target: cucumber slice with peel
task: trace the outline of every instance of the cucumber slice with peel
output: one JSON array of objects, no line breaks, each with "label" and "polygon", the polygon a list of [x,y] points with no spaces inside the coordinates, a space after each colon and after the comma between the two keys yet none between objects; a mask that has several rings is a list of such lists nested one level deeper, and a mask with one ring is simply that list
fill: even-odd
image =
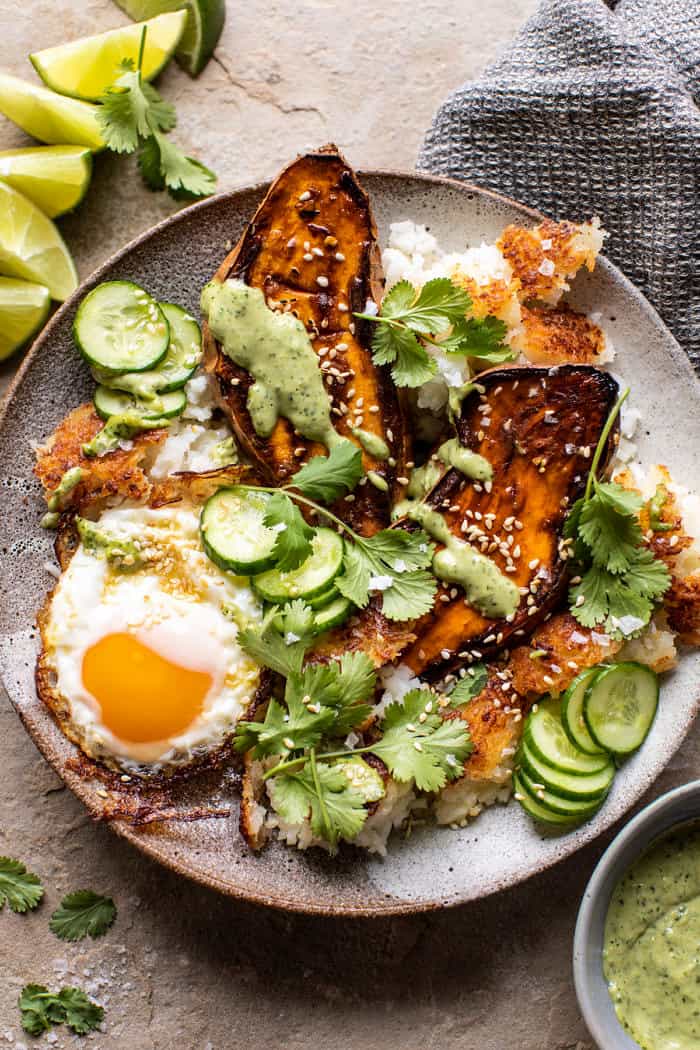
[{"label": "cucumber slice with peel", "polygon": [[324,593],[341,570],[344,552],[343,538],[329,528],[318,528],[315,533],[312,543],[312,554],[296,569],[286,572],[273,569],[258,575],[252,582],[253,588],[262,599],[274,604],[283,604],[291,599],[299,597],[307,600]]},{"label": "cucumber slice with peel", "polygon": [[313,610],[320,609],[332,602],[341,595],[333,581],[328,588],[322,592],[310,598],[306,598],[306,602]]},{"label": "cucumber slice with peel", "polygon": [[314,616],[314,632],[319,634],[332,628],[340,625],[345,622],[353,607],[353,603],[345,597],[339,595],[336,599],[316,610]]},{"label": "cucumber slice with peel", "polygon": [[74,337],[80,351],[89,364],[110,373],[141,372],[155,368],[167,353],[170,340],[168,321],[155,300],[143,289],[132,282],[119,280],[101,283],[84,298],[77,311],[73,326]]},{"label": "cucumber slice with peel", "polygon": [[116,374],[99,368],[92,367],[93,377],[101,384],[130,393],[143,400],[153,400],[160,394],[168,393],[183,387],[195,372],[202,358],[202,341],[200,327],[193,317],[181,307],[174,304],[159,302],[158,305],[168,322],[170,339],[167,353],[156,369],[143,372],[129,372]]},{"label": "cucumber slice with peel", "polygon": [[523,739],[518,754],[518,763],[534,783],[563,798],[576,801],[587,800],[591,802],[598,801],[609,789],[615,774],[615,767],[612,761],[608,759],[605,766],[596,772],[581,775],[565,772],[542,761],[531,749],[527,739]]},{"label": "cucumber slice with peel", "polygon": [[589,733],[597,745],[618,756],[629,755],[638,749],[644,741],[654,720],[658,704],[659,688],[657,675],[649,667],[633,662],[615,664],[601,671],[587,688],[583,702],[583,716]]},{"label": "cucumber slice with peel", "polygon": [[595,813],[607,795],[603,794],[595,801],[567,799],[553,793],[545,788],[538,786],[527,774],[524,769],[520,769],[517,775],[525,791],[539,804],[558,816],[568,817],[572,821],[581,821],[587,819]]},{"label": "cucumber slice with peel", "polygon": [[583,716],[583,703],[587,688],[601,671],[598,666],[586,670],[577,676],[567,689],[562,698],[561,715],[562,724],[565,732],[574,747],[589,755],[598,755],[605,752],[595,742],[588,731]]},{"label": "cucumber slice with peel", "polygon": [[211,560],[221,568],[245,576],[265,571],[275,564],[274,550],[277,540],[277,532],[263,524],[269,495],[234,486],[221,488],[204,504],[200,518],[200,534],[205,551]]},{"label": "cucumber slice with peel", "polygon": [[574,822],[570,816],[559,814],[548,808],[538,799],[532,796],[526,787],[519,773],[514,773],[513,778],[513,786],[519,802],[528,815],[542,824],[563,828],[567,826],[571,826]]},{"label": "cucumber slice with peel", "polygon": [[539,702],[537,709],[532,711],[527,720],[524,735],[532,752],[541,760],[554,768],[573,775],[586,775],[596,773],[608,764],[608,759],[606,754],[587,755],[570,741],[563,728],[559,700],[549,699]]},{"label": "cucumber slice with peel", "polygon": [[181,414],[186,406],[187,400],[183,390],[178,390],[158,396],[150,401],[143,401],[131,395],[100,385],[96,389],[94,396],[95,408],[102,419],[106,421],[115,416],[131,416],[150,421],[156,419],[168,420]]}]

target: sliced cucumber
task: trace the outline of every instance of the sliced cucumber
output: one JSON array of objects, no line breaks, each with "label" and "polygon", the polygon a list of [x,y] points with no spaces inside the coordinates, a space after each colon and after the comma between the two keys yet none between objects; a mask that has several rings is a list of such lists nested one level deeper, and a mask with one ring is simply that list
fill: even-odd
[{"label": "sliced cucumber", "polygon": [[98,382],[116,389],[131,393],[144,400],[154,400],[157,394],[167,393],[182,388],[195,372],[202,356],[202,343],[200,327],[187,311],[177,305],[168,303],[157,303],[169,324],[170,342],[166,355],[155,370],[115,374],[93,367],[93,375]]},{"label": "sliced cucumber", "polygon": [[239,575],[250,575],[264,571],[275,563],[274,549],[277,541],[277,533],[263,524],[268,498],[268,494],[235,487],[226,487],[218,490],[204,505],[200,519],[200,533],[205,551],[211,560],[223,569],[232,571]]},{"label": "sliced cucumber", "polygon": [[519,774],[515,773],[513,777],[514,790],[517,794],[519,803],[527,813],[536,820],[544,824],[560,827],[574,823],[571,817],[556,813],[552,810],[546,807],[529,793]]},{"label": "sliced cucumber", "polygon": [[542,761],[556,769],[575,775],[588,775],[603,769],[608,763],[607,754],[587,755],[571,742],[564,731],[560,711],[560,704],[558,700],[549,699],[539,703],[538,708],[529,715],[525,726],[524,737],[533,753]]},{"label": "sliced cucumber", "polygon": [[319,609],[334,601],[339,596],[339,592],[334,582],[332,582],[329,587],[313,597],[306,599],[308,605],[314,610]]},{"label": "sliced cucumber", "polygon": [[526,774],[537,784],[541,784],[547,790],[565,799],[597,801],[608,791],[614,777],[615,767],[611,760],[599,771],[584,775],[579,775],[568,773],[549,765],[532,752],[528,742],[524,738],[519,753],[519,761]]},{"label": "sliced cucumber", "polygon": [[522,768],[517,774],[523,787],[530,797],[542,806],[558,816],[568,817],[571,821],[581,821],[593,815],[598,809],[606,796],[606,792],[593,801],[587,800],[580,801],[564,798],[549,791],[545,788],[538,788],[535,783]]},{"label": "sliced cucumber", "polygon": [[658,705],[659,688],[657,675],[649,668],[637,663],[629,662],[615,664],[601,671],[587,688],[583,702],[583,714],[587,729],[595,743],[616,755],[627,755],[637,750],[644,741],[652,725]]},{"label": "sliced cucumber", "polygon": [[173,418],[181,414],[186,406],[187,400],[183,390],[176,390],[170,393],[159,395],[151,401],[144,401],[129,394],[100,385],[95,389],[94,400],[95,408],[102,419],[107,420],[114,416],[135,416],[148,420]]},{"label": "sliced cucumber", "polygon": [[301,566],[288,572],[282,572],[276,569],[261,573],[252,582],[253,588],[262,599],[277,604],[282,604],[291,599],[300,597],[306,600],[323,594],[341,570],[343,560],[344,546],[342,538],[332,530],[327,528],[318,528],[312,542],[312,553]]},{"label": "sliced cucumber", "polygon": [[587,688],[601,671],[601,667],[594,667],[584,671],[575,678],[562,697],[561,716],[563,728],[572,744],[586,754],[591,755],[600,755],[602,750],[591,737],[586,727],[583,715],[583,702]]},{"label": "sliced cucumber", "polygon": [[81,353],[91,365],[113,374],[121,372],[141,372],[155,368],[166,355],[170,339],[168,321],[155,300],[136,284],[128,281],[103,282],[85,297],[77,311],[73,326],[74,337]]},{"label": "sliced cucumber", "polygon": [[314,615],[314,632],[319,634],[332,628],[340,625],[345,622],[353,607],[353,603],[348,599],[343,596],[339,596],[334,600],[316,611]]}]

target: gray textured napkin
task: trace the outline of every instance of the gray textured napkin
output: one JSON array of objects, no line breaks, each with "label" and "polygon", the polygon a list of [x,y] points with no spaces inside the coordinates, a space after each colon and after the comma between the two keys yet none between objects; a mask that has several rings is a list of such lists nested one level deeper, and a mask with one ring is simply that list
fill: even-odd
[{"label": "gray textured napkin", "polygon": [[603,0],[545,0],[506,52],[479,79],[460,88],[442,105],[425,139],[418,167],[474,182],[505,193],[552,216],[562,218],[583,218],[597,213],[610,234],[604,251],[650,299],[698,368],[700,356],[700,0],[622,0],[607,7]]}]

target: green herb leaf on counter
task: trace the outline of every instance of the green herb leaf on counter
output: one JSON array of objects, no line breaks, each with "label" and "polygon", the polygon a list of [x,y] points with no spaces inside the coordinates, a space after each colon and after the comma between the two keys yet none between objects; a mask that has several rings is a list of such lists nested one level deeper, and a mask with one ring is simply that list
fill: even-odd
[{"label": "green herb leaf on counter", "polygon": [[65,896],[59,907],[52,915],[49,924],[51,931],[62,940],[75,941],[82,939],[89,935],[93,939],[104,935],[116,919],[117,910],[113,900],[89,890],[80,890]]},{"label": "green herb leaf on counter", "polygon": [[488,679],[488,670],[484,664],[477,664],[468,668],[464,677],[459,679],[454,688],[449,695],[449,707],[455,708],[470,701],[479,695],[485,686]]},{"label": "green herb leaf on counter", "polygon": [[350,441],[344,440],[333,447],[328,456],[314,456],[293,477],[287,487],[293,487],[309,499],[325,503],[331,503],[355,488],[363,474],[361,450]]},{"label": "green herb leaf on counter", "polygon": [[381,725],[382,737],[370,750],[382,759],[396,779],[403,782],[414,780],[420,790],[439,791],[447,782],[460,776],[463,771],[463,762],[473,749],[467,728],[460,719],[443,720],[436,712],[437,696],[429,689],[415,689],[406,694],[401,703],[392,703],[387,708]]},{"label": "green herb leaf on counter", "polygon": [[277,537],[273,553],[277,560],[276,567],[281,571],[290,571],[300,566],[311,555],[314,531],[306,522],[295,503],[282,492],[275,492],[270,496],[264,518],[264,525],[277,530]]},{"label": "green herb leaf on counter", "polygon": [[570,612],[583,626],[601,628],[613,638],[635,637],[651,619],[655,602],[661,599],[672,582],[667,568],[645,545],[638,517],[642,504],[641,497],[616,483],[598,481],[596,472],[614,422],[630,390],[626,390],[616,403],[601,434],[592,462],[585,494],[573,507],[565,524],[564,535],[571,543],[572,560],[580,578],[569,590]]},{"label": "green herb leaf on counter", "polygon": [[43,896],[44,890],[37,875],[27,871],[25,865],[14,859],[7,857],[0,857],[0,910],[6,902],[13,912],[22,914],[37,907]]},{"label": "green herb leaf on counter", "polygon": [[47,987],[36,984],[29,984],[23,988],[18,1001],[23,1029],[32,1035],[39,1036],[57,1024],[66,1024],[75,1034],[84,1035],[100,1026],[104,1017],[104,1009],[92,1001],[82,990],[72,987],[64,987],[56,994],[49,992]]},{"label": "green herb leaf on counter", "polygon": [[216,176],[200,162],[183,154],[164,134],[176,127],[176,116],[174,107],[163,99],[152,85],[142,80],[141,67],[146,34],[145,28],[142,35],[138,64],[127,58],[120,65],[120,74],[113,85],[104,93],[96,113],[103,138],[108,148],[117,153],[133,153],[141,146],[139,154],[139,168],[146,184],[153,190],[167,189],[175,199],[188,199],[211,195],[216,189]]}]

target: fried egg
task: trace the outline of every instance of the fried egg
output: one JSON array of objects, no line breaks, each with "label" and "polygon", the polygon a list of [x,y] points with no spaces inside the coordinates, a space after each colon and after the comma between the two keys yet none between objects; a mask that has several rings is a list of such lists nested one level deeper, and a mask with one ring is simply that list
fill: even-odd
[{"label": "fried egg", "polygon": [[239,623],[259,621],[262,611],[246,580],[224,573],[206,557],[199,539],[199,509],[178,504],[157,509],[127,505],[106,511],[97,522],[85,522],[81,541],[49,600],[42,622],[44,649],[40,663],[39,688],[66,735],[92,757],[129,773],[147,774],[184,766],[223,747],[252,700],[260,682],[260,667],[243,652],[238,640]]}]

